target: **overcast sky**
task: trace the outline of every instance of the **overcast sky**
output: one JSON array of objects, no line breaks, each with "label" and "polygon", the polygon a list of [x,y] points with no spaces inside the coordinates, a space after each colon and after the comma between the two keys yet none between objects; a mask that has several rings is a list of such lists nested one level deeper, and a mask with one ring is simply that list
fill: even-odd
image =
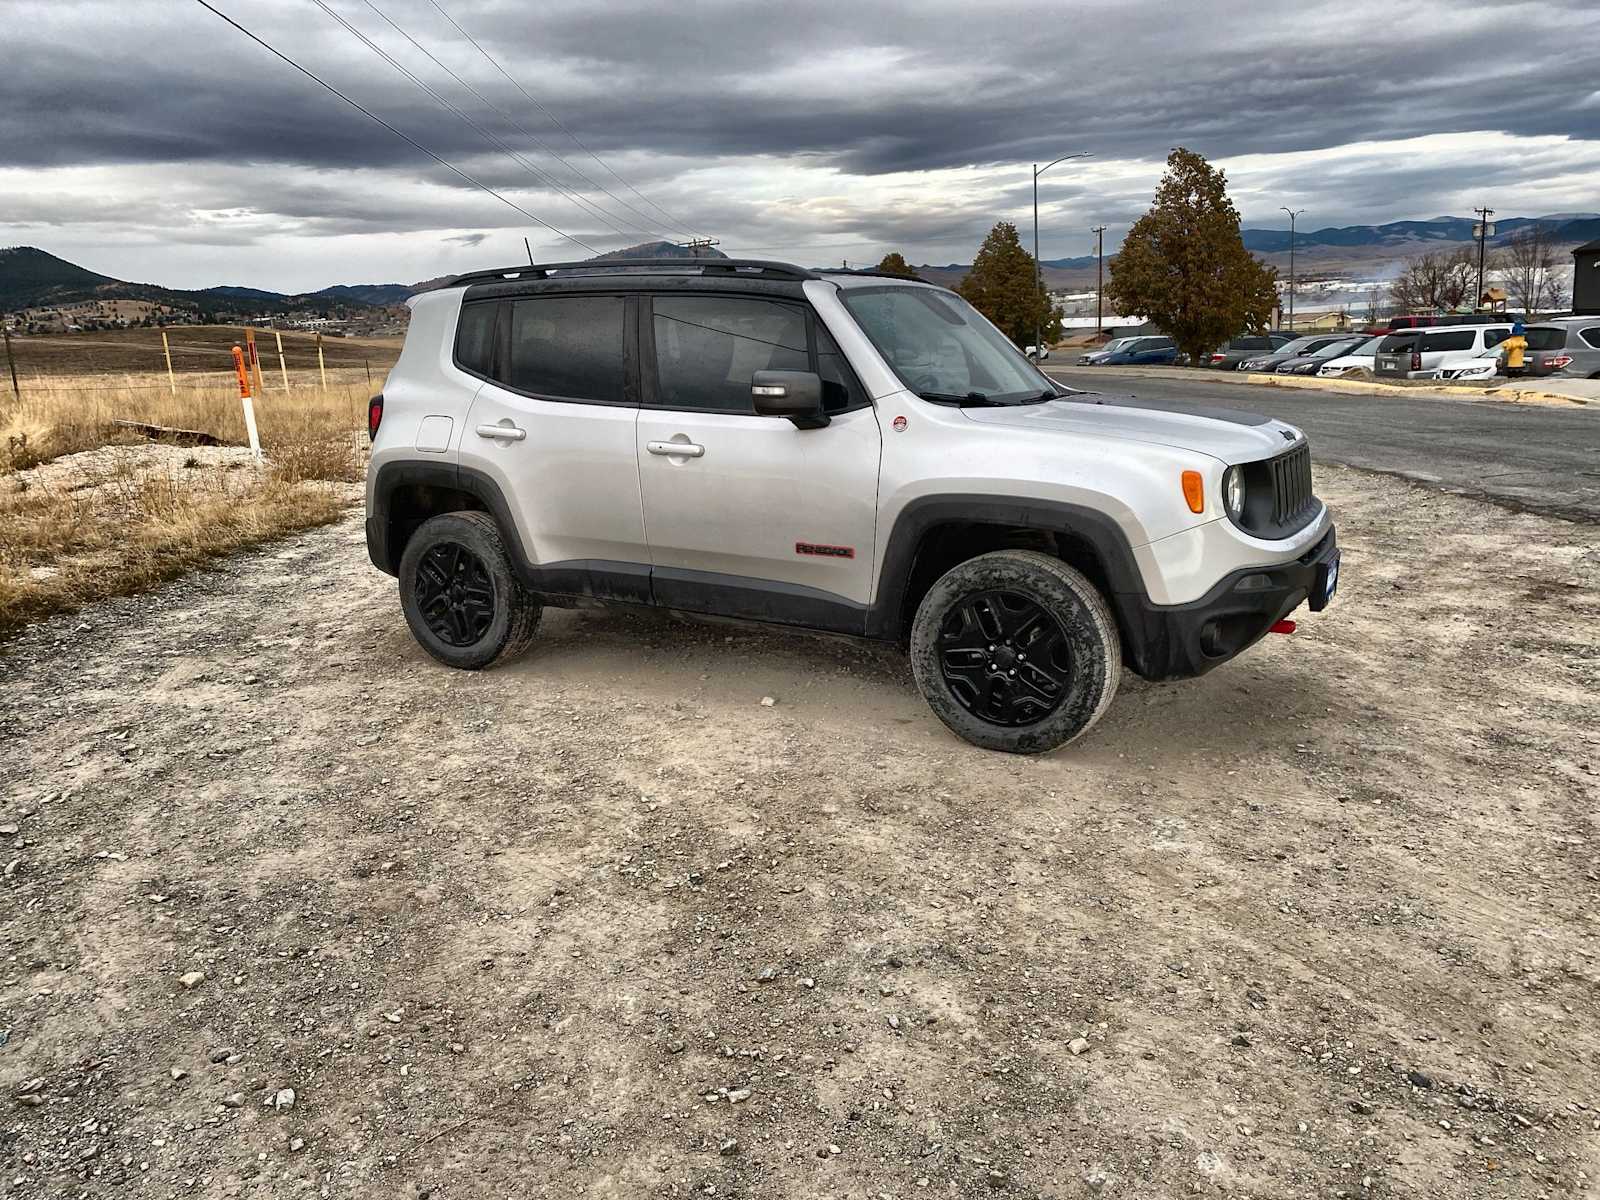
[{"label": "overcast sky", "polygon": [[[211,0],[216,6],[473,178],[596,250],[707,233],[727,252],[813,263],[873,260],[897,248],[913,262],[967,262],[995,219],[1013,219],[1031,237],[1030,163],[1081,150],[1095,157],[1054,167],[1040,182],[1041,251],[1046,260],[1091,252],[1091,225],[1108,223],[1108,247],[1147,206],[1169,147],[1182,144],[1222,163],[1247,225],[1282,227],[1281,205],[1308,209],[1301,228],[1461,215],[1486,202],[1505,216],[1600,210],[1600,29],[1593,0],[1237,4],[1206,0],[1031,5],[823,0],[786,4],[639,0],[321,0],[473,122],[435,101],[311,0]],[[522,259],[524,234],[543,261],[587,257],[592,251],[541,227],[349,107],[190,0],[0,0],[0,245],[31,244],[117,277],[191,288],[231,282],[292,291],[353,282],[402,282]],[[505,68],[509,81],[449,21],[451,17]]]}]

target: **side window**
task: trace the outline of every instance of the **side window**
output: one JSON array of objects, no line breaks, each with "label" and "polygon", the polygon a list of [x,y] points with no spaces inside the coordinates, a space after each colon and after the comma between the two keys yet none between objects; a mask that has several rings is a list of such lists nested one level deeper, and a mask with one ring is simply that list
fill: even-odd
[{"label": "side window", "polygon": [[1510,329],[1493,328],[1485,330],[1484,345],[1486,349],[1496,346],[1510,336]]},{"label": "side window", "polygon": [[657,374],[657,406],[734,413],[752,413],[751,378],[760,370],[810,370],[804,310],[796,306],[741,296],[656,296],[652,301],[652,328]]},{"label": "side window", "polygon": [[572,295],[518,299],[512,305],[507,386],[518,391],[546,398],[617,403],[625,401],[625,300],[619,296],[588,296]]},{"label": "side window", "polygon": [[1600,349],[1600,326],[1594,326],[1581,331],[1580,336],[1590,347]]},{"label": "side window", "polygon": [[1459,351],[1471,349],[1475,343],[1476,334],[1472,329],[1446,332],[1430,333],[1423,335],[1419,349],[1424,352]]},{"label": "side window", "polygon": [[485,377],[492,373],[493,332],[499,304],[493,301],[465,304],[460,310],[455,345],[455,359],[460,368]]},{"label": "side window", "polygon": [[824,412],[832,414],[863,406],[866,398],[842,352],[821,322],[817,321],[815,325],[818,373],[822,382]]}]

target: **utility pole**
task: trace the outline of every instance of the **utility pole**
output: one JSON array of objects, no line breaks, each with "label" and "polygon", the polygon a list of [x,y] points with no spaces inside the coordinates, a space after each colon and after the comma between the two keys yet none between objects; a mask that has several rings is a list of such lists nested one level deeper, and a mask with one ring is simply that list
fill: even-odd
[{"label": "utility pole", "polygon": [[[1042,267],[1039,256],[1039,239],[1037,182],[1040,175],[1052,167],[1068,160],[1090,157],[1089,153],[1081,152],[1063,156],[1041,167],[1038,163],[1033,164],[1033,232],[1036,296],[1036,306],[1041,306],[1044,294],[1042,279]],[[1042,354],[1040,325],[1036,318],[1034,344],[1036,358]]]},{"label": "utility pole", "polygon": [[1489,221],[1495,210],[1485,207],[1472,210],[1481,218],[1473,232],[1477,235],[1478,250],[1477,287],[1473,312],[1480,311],[1484,290],[1485,260],[1485,248],[1486,238],[1494,231]]},{"label": "utility pole", "polygon": [[690,258],[697,258],[704,257],[698,252],[719,245],[719,239],[708,238],[696,238],[683,243],[678,243],[681,247],[690,250]]},{"label": "utility pole", "polygon": [[1306,210],[1291,210],[1285,206],[1280,206],[1281,210],[1289,214],[1291,223],[1290,256],[1289,315],[1289,330],[1294,330],[1295,281],[1295,223],[1298,215],[1303,215]]},{"label": "utility pole", "polygon": [[1097,339],[1103,334],[1103,236],[1106,226],[1100,225],[1091,230],[1097,237],[1097,289],[1096,293],[1097,313],[1096,335]]}]

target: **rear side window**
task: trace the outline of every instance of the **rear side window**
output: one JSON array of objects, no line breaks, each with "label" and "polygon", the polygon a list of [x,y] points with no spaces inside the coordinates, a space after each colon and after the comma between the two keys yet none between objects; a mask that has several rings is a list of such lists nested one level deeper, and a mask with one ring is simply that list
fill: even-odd
[{"label": "rear side window", "polygon": [[1538,351],[1548,351],[1564,349],[1566,345],[1567,332],[1565,328],[1558,326],[1551,327],[1534,327],[1526,329],[1525,333],[1528,349]]},{"label": "rear side window", "polygon": [[1485,331],[1484,344],[1486,348],[1495,346],[1510,336],[1510,330],[1506,328],[1490,328]]},{"label": "rear side window", "polygon": [[1141,350],[1150,351],[1158,351],[1173,347],[1173,343],[1170,338],[1162,337],[1157,337],[1149,340],[1139,347]]},{"label": "rear side window", "polygon": [[1600,349],[1600,325],[1582,330],[1580,336],[1590,347]]},{"label": "rear side window", "polygon": [[1419,336],[1417,332],[1403,332],[1389,335],[1384,338],[1377,348],[1378,353],[1390,353],[1402,350],[1410,350],[1415,344]]},{"label": "rear side window", "polygon": [[498,304],[491,301],[465,305],[460,309],[455,348],[455,362],[463,369],[481,376],[491,375],[492,364],[493,336]]},{"label": "rear side window", "polygon": [[763,370],[811,370],[804,310],[794,306],[753,298],[719,296],[659,296],[652,300],[652,325],[657,375],[657,406],[734,413],[754,413],[750,383],[755,372]]},{"label": "rear side window", "polygon": [[556,399],[620,403],[625,401],[625,300],[619,296],[572,296],[524,298],[512,302],[507,384],[516,391]]},{"label": "rear side window", "polygon": [[1471,349],[1475,346],[1475,333],[1471,330],[1462,329],[1442,332],[1431,332],[1424,335],[1421,340],[1419,349],[1424,352],[1459,351]]}]

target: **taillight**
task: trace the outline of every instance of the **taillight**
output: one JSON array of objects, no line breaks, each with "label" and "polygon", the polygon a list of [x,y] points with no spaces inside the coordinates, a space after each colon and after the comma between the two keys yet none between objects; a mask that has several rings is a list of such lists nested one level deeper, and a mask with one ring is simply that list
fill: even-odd
[{"label": "taillight", "polygon": [[1210,357],[1212,362],[1222,362],[1226,356],[1224,353],[1213,353]]},{"label": "taillight", "polygon": [[1559,370],[1570,364],[1573,360],[1571,356],[1561,354],[1546,360],[1546,365],[1553,370]]},{"label": "taillight", "polygon": [[1422,358],[1420,353],[1414,351],[1411,355],[1411,370],[1422,370]]},{"label": "taillight", "polygon": [[381,393],[374,396],[369,400],[368,411],[368,420],[369,440],[375,440],[378,431],[383,417],[384,397]]}]

